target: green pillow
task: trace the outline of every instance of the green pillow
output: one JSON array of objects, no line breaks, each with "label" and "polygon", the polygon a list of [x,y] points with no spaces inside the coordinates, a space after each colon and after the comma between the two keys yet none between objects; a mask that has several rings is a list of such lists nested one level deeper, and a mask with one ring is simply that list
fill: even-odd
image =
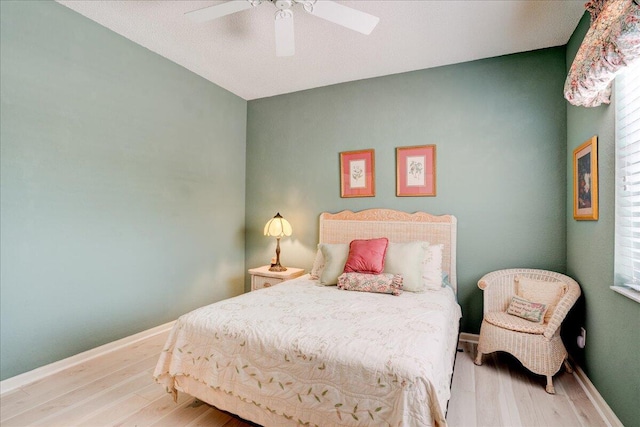
[{"label": "green pillow", "polygon": [[400,274],[403,278],[403,290],[413,292],[423,292],[425,289],[422,276],[423,270],[423,263],[429,243],[422,241],[416,241],[405,243],[397,243],[389,242],[385,258],[384,273],[395,274]]},{"label": "green pillow", "polygon": [[338,277],[343,273],[349,252],[349,244],[323,244],[318,245],[321,251],[325,261],[325,265],[319,280],[321,285],[337,285]]}]

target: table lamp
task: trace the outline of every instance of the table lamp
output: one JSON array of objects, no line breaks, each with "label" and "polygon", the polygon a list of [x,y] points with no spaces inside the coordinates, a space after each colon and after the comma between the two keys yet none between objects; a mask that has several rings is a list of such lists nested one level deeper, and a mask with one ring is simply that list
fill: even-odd
[{"label": "table lamp", "polygon": [[265,226],[264,231],[264,236],[269,236],[276,237],[277,241],[276,252],[276,262],[271,264],[269,271],[283,272],[288,269],[280,264],[280,238],[284,236],[290,236],[292,233],[292,228],[289,222],[278,213],[274,217],[269,220]]}]

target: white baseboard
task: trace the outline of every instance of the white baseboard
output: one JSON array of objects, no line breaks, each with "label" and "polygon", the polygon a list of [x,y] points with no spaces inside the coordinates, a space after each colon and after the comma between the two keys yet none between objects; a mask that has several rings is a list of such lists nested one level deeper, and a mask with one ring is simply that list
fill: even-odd
[{"label": "white baseboard", "polygon": [[[574,368],[574,373],[578,382],[587,396],[594,405],[604,420],[608,423],[610,427],[624,427],[624,426],[597,390],[580,366],[576,364],[574,360],[570,357],[571,364]],[[466,333],[462,332],[459,336],[459,341],[473,343],[477,344],[480,336],[477,334]]]},{"label": "white baseboard", "polygon": [[578,382],[598,411],[611,427],[625,427],[597,390],[584,371],[572,359],[571,361],[574,368],[574,373]]},{"label": "white baseboard", "polygon": [[53,374],[85,362],[89,360],[119,349],[126,346],[153,336],[167,331],[171,329],[175,321],[172,321],[167,323],[98,347],[64,359],[6,379],[0,382],[0,395],[19,388]]},{"label": "white baseboard", "polygon": [[479,335],[477,334],[473,334],[469,333],[461,332],[459,336],[459,341],[466,342],[474,343],[478,344]]}]

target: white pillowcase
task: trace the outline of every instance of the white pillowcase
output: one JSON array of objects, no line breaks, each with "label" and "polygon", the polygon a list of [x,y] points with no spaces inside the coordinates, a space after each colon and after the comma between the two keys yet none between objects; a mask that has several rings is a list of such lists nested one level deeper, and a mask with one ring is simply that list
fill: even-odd
[{"label": "white pillowcase", "polygon": [[325,265],[325,261],[320,248],[320,244],[318,244],[316,254],[312,268],[310,272],[310,277],[313,281],[319,279],[323,269]]},{"label": "white pillowcase", "polygon": [[439,290],[442,286],[442,261],[444,244],[438,244],[436,245],[429,245],[426,251],[423,266],[422,277],[425,288],[431,290]]},{"label": "white pillowcase", "polygon": [[325,243],[319,245],[324,261],[324,267],[319,276],[320,285],[337,285],[338,277],[344,272],[344,268],[349,254],[349,244],[323,244]]},{"label": "white pillowcase", "polygon": [[423,263],[426,257],[426,253],[429,246],[429,242],[413,241],[415,242],[399,243],[389,242],[385,256],[384,273],[395,274],[400,274],[403,278],[403,290],[413,292],[422,292],[426,289],[423,279]]}]

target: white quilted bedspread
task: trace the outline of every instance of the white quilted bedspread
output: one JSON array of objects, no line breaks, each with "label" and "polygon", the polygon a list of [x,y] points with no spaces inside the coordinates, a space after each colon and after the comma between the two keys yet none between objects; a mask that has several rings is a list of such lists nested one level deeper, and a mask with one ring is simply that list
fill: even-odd
[{"label": "white quilted bedspread", "polygon": [[334,426],[417,426],[446,425],[444,412],[450,395],[450,383],[461,311],[451,290],[447,288],[420,294],[405,292],[399,296],[338,290],[335,286],[323,288],[305,277],[226,300],[198,309],[179,318],[172,330],[153,376],[173,393],[176,379],[185,376],[301,425]]}]

